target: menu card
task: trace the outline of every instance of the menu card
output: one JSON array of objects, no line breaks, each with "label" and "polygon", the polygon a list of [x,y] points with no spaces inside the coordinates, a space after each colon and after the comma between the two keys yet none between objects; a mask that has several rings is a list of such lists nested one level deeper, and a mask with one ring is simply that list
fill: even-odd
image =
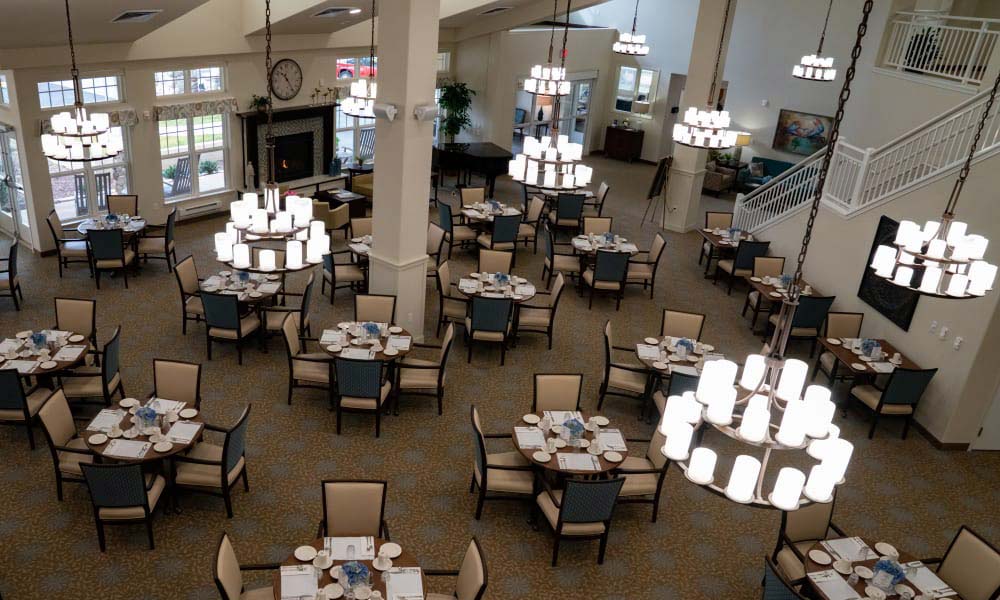
[{"label": "menu card", "polygon": [[521,448],[534,449],[539,449],[545,447],[545,436],[539,428],[535,427],[515,427],[515,434],[518,446]]},{"label": "menu card", "polygon": [[524,296],[531,295],[535,294],[535,286],[528,284],[526,285],[519,285],[515,286],[514,293],[520,295]]},{"label": "menu card", "polygon": [[126,412],[119,409],[102,409],[95,417],[86,428],[89,431],[107,432],[120,423]]},{"label": "menu card", "polygon": [[912,575],[908,575],[907,580],[917,587],[921,592],[926,593],[934,592],[940,595],[954,595],[955,593],[950,586],[938,577],[935,572],[928,568],[920,561],[914,561],[904,565],[907,567],[917,567],[916,572]]},{"label": "menu card", "polygon": [[314,598],[318,591],[318,579],[315,568],[311,565],[295,565],[280,567],[281,587],[281,598],[285,599]]},{"label": "menu card", "polygon": [[[352,537],[328,537],[324,538],[324,547],[330,554],[333,560],[373,560],[375,557],[374,538],[370,536],[356,536]],[[354,554],[353,559],[348,556],[348,546],[353,546],[354,550]]]},{"label": "menu card", "polygon": [[466,292],[475,293],[478,289],[479,283],[477,280],[471,279],[461,278],[458,286],[461,291]]},{"label": "menu card", "polygon": [[21,374],[28,374],[33,372],[38,363],[33,360],[11,360],[6,362],[4,368],[14,368]]},{"label": "menu card", "polygon": [[659,347],[654,345],[642,344],[636,344],[637,352],[640,359],[649,360],[658,360],[660,355]]},{"label": "menu card", "polygon": [[412,340],[412,336],[390,335],[387,342],[388,346],[394,347],[398,350],[403,351],[408,351],[410,348]]},{"label": "menu card", "polygon": [[320,343],[324,345],[338,344],[343,345],[347,340],[346,333],[338,329],[335,330],[327,329],[322,332]]},{"label": "menu card", "polygon": [[600,463],[596,456],[586,453],[557,453],[557,458],[560,469],[578,471],[596,471],[600,469]]},{"label": "menu card", "polygon": [[82,353],[86,351],[86,346],[80,345],[67,345],[58,350],[53,357],[53,360],[58,361],[69,362],[77,360]]},{"label": "menu card", "polygon": [[203,426],[202,423],[187,421],[177,421],[170,429],[167,434],[170,441],[177,443],[189,443],[199,434]]},{"label": "menu card", "polygon": [[343,358],[354,359],[369,360],[373,359],[375,355],[374,351],[370,349],[352,348],[346,348],[339,354]]},{"label": "menu card", "polygon": [[602,448],[615,451],[627,451],[627,447],[624,439],[619,429],[603,429],[598,432],[598,440]]},{"label": "menu card", "polygon": [[256,290],[264,294],[274,294],[279,290],[281,285],[280,282],[270,282],[259,285]]},{"label": "menu card", "polygon": [[[823,541],[821,545],[837,558],[853,561],[874,559],[878,557],[859,536],[833,539]],[[864,553],[863,558],[859,558],[862,552]]]},{"label": "menu card", "polygon": [[858,600],[862,597],[847,583],[847,581],[834,570],[827,570],[811,573],[808,576],[823,593],[828,600]]},{"label": "menu card", "polygon": [[405,568],[392,568],[387,571],[388,576],[386,582],[387,600],[423,600],[424,596],[421,571],[420,567],[409,567]]},{"label": "menu card", "polygon": [[671,374],[675,373],[679,373],[684,375],[695,376],[695,377],[699,375],[698,371],[695,367],[686,365],[678,365],[670,364],[669,369]]},{"label": "menu card", "polygon": [[131,440],[113,439],[103,451],[103,455],[121,458],[127,458],[136,459],[143,458],[152,446],[152,443]]},{"label": "menu card", "polygon": [[146,405],[147,406],[154,409],[156,413],[162,415],[171,412],[175,412],[183,409],[186,405],[186,403],[181,401],[177,401],[154,397],[149,400]]},{"label": "menu card", "polygon": [[567,421],[575,418],[583,422],[582,414],[578,411],[544,411],[543,415],[550,420],[552,424],[560,425]]}]

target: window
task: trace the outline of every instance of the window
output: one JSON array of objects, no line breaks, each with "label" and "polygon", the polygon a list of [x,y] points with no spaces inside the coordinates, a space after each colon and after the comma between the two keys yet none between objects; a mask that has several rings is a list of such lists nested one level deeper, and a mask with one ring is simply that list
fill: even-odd
[{"label": "window", "polygon": [[[128,168],[129,162],[129,148],[125,143],[125,150],[116,157],[93,162],[68,162],[47,160],[55,209],[61,220],[68,221],[99,214],[107,210],[106,195],[111,194],[128,194],[130,189]],[[121,127],[112,127],[109,134],[120,139],[124,133]]]},{"label": "window", "polygon": [[187,94],[194,94],[223,91],[223,71],[221,67],[203,67],[194,69],[161,71],[154,73],[155,91],[157,97]]},{"label": "window", "polygon": [[[373,119],[359,119],[343,114],[338,106],[336,113],[335,153],[346,163],[353,163],[356,156],[361,156],[367,160],[374,158],[374,131],[375,123]],[[366,78],[372,76],[377,76],[377,56],[373,62],[370,56],[361,57],[344,57],[336,59],[337,79]]]},{"label": "window", "polygon": [[169,200],[196,196],[226,188],[226,118],[220,114],[159,121],[159,138],[161,158],[162,184],[164,199]]},{"label": "window", "polygon": [[[84,104],[95,104],[117,102],[121,101],[120,86],[120,78],[116,75],[85,78],[81,79],[81,91]],[[72,80],[60,80],[62,81],[39,82],[37,85],[40,105],[42,109],[56,108],[74,105],[74,92]]]},{"label": "window", "polygon": [[366,78],[372,76],[377,76],[377,56],[372,63],[371,56],[366,56],[362,57],[337,58],[336,63],[337,79]]},{"label": "window", "polygon": [[450,71],[450,52],[444,51],[442,52],[438,52],[437,57],[437,72],[441,73]]},{"label": "window", "polygon": [[618,84],[616,90],[615,111],[630,113],[637,115],[649,117],[650,110],[653,103],[658,83],[658,71],[621,66],[619,70]]},{"label": "window", "polygon": [[10,103],[8,86],[6,76],[4,75],[0,75],[0,104],[4,104],[6,105]]}]

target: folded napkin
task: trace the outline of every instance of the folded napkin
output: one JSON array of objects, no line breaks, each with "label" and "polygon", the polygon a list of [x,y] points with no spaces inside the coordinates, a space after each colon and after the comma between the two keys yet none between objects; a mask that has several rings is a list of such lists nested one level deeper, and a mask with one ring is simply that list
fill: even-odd
[{"label": "folded napkin", "polygon": [[954,593],[951,589],[949,585],[939,578],[936,573],[927,567],[920,561],[915,561],[905,564],[906,567],[916,567],[916,571],[912,576],[908,576],[909,581],[924,593],[937,592],[946,594],[949,592]]},{"label": "folded napkin", "polygon": [[87,431],[104,432],[110,431],[114,426],[120,423],[126,412],[119,409],[102,409],[87,426]]},{"label": "folded napkin", "polygon": [[821,543],[824,548],[835,557],[852,561],[875,559],[878,555],[859,537],[855,536],[853,537],[841,538],[826,540]]},{"label": "folded napkin", "polygon": [[559,469],[578,471],[596,471],[600,469],[600,463],[596,456],[586,453],[557,453],[557,458]]},{"label": "folded napkin", "polygon": [[374,538],[370,536],[352,536],[350,537],[328,537],[324,538],[324,548],[330,552],[331,557],[335,560],[350,560],[348,554],[348,548],[353,545],[354,551],[354,560],[373,560],[375,557]]},{"label": "folded napkin", "polygon": [[179,421],[174,423],[166,435],[172,442],[179,443],[190,443],[201,431],[203,424],[189,421]]},{"label": "folded napkin", "polygon": [[338,329],[327,329],[323,331],[319,342],[323,345],[340,344],[347,342],[345,333]]},{"label": "folded napkin", "polygon": [[535,427],[515,427],[515,434],[517,443],[520,448],[533,449],[542,449],[545,445],[545,436],[539,428]]},{"label": "folded napkin", "polygon": [[258,286],[257,291],[267,294],[271,294],[275,293],[279,290],[281,285],[280,282],[268,282]]},{"label": "folded napkin", "polygon": [[86,351],[86,346],[78,345],[67,345],[57,351],[52,360],[58,361],[69,362],[76,360],[82,353]]},{"label": "folded napkin", "polygon": [[318,591],[318,579],[315,568],[311,565],[293,565],[280,567],[281,591],[281,599],[314,598]]},{"label": "folded napkin", "polygon": [[514,293],[520,295],[526,296],[535,294],[535,286],[528,284],[526,285],[519,285],[515,286]]},{"label": "folded napkin", "polygon": [[660,355],[660,351],[658,346],[643,344],[637,344],[637,351],[640,359],[649,360],[659,360]]},{"label": "folded napkin", "polygon": [[390,335],[387,342],[387,345],[395,348],[401,351],[408,351],[410,348],[412,340],[412,336]]},{"label": "folded napkin", "polygon": [[8,338],[0,342],[0,353],[5,353],[12,350],[17,351],[22,345],[21,340]]},{"label": "folded napkin", "polygon": [[386,583],[386,600],[423,600],[424,596],[422,585],[422,575],[419,567],[408,567],[406,568],[393,568],[387,571],[388,577]]},{"label": "folded napkin", "polygon": [[3,366],[3,368],[14,368],[21,374],[28,374],[33,372],[38,364],[38,362],[33,360],[8,360]]},{"label": "folded napkin", "polygon": [[598,434],[598,439],[601,446],[604,450],[623,451],[627,451],[627,447],[622,434],[619,429],[601,429]]},{"label": "folded napkin", "polygon": [[582,415],[579,411],[544,411],[543,413],[544,417],[548,418],[552,424],[560,425],[569,420],[575,418],[583,422]]},{"label": "folded napkin", "polygon": [[103,455],[120,458],[132,458],[134,459],[143,458],[152,445],[151,443],[131,440],[114,439],[104,448]]},{"label": "folded napkin", "polygon": [[350,348],[345,348],[340,355],[343,358],[354,359],[369,360],[374,359],[375,353],[372,349]]},{"label": "folded napkin", "polygon": [[479,282],[473,279],[464,279],[460,279],[458,286],[460,290],[474,292],[478,290]]},{"label": "folded napkin", "polygon": [[828,600],[859,600],[861,597],[847,582],[843,577],[833,570],[827,570],[811,573],[808,576],[813,582],[822,592]]}]

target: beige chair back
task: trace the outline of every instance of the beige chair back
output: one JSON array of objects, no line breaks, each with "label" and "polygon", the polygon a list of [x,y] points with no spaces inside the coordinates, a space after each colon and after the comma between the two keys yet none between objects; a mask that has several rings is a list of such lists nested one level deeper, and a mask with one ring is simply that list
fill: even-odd
[{"label": "beige chair back", "polygon": [[349,224],[350,218],[349,205],[344,204],[330,211],[330,229],[339,229]]},{"label": "beige chair back", "polygon": [[964,526],[959,531],[948,550],[938,570],[938,575],[947,583],[965,600],[993,600],[1000,585],[1000,552],[970,529]]},{"label": "beige chair back", "polygon": [[841,312],[828,312],[827,317],[827,330],[826,334],[828,337],[845,338],[852,338],[859,337],[864,315],[863,313]]},{"label": "beige chair back", "polygon": [[477,540],[473,538],[468,547],[460,568],[456,585],[457,600],[479,600],[481,593],[485,588],[487,583],[487,570],[482,552]]},{"label": "beige chair back", "polygon": [[329,230],[333,229],[332,224],[332,211],[328,203],[320,200],[313,199],[312,203],[313,219],[323,221],[325,229]]},{"label": "beige chair back", "polygon": [[596,234],[601,234],[612,231],[612,217],[583,217],[583,229],[582,233],[585,235]]},{"label": "beige chair back", "polygon": [[783,257],[758,256],[754,258],[754,263],[752,272],[753,276],[760,277],[768,276],[769,277],[780,277],[783,273],[785,258]]},{"label": "beige chair back", "polygon": [[439,265],[438,264],[437,274],[439,290],[442,295],[446,297],[451,297],[451,286],[450,261],[446,260]]},{"label": "beige chair back", "polygon": [[444,239],[445,233],[444,229],[435,223],[431,222],[428,225],[426,250],[429,255],[436,257],[438,256]]},{"label": "beige chair back", "polygon": [[511,252],[493,250],[480,248],[478,270],[479,272],[494,273],[498,272],[503,273],[510,273],[513,256]]},{"label": "beige chair back", "polygon": [[46,220],[50,228],[51,233],[54,237],[54,241],[57,245],[59,244],[58,239],[63,236],[63,228],[60,217],[56,211],[52,210],[46,218]]},{"label": "beige chair back", "polygon": [[464,187],[460,189],[461,204],[464,208],[475,204],[482,204],[485,200],[485,188],[479,187]]},{"label": "beige chair back", "polygon": [[325,535],[329,537],[364,536],[380,537],[387,486],[385,481],[324,481],[322,486],[324,509]]},{"label": "beige chair back", "polygon": [[291,357],[297,356],[301,351],[301,343],[299,337],[296,314],[288,313],[282,323],[282,332],[286,342],[287,348]]},{"label": "beige chair back", "polygon": [[131,216],[138,215],[138,195],[114,195],[108,194],[106,200],[109,214],[127,214]]},{"label": "beige chair back", "polygon": [[56,328],[62,330],[71,331],[89,338],[93,335],[95,327],[96,309],[96,301],[87,299],[65,298],[55,298]]},{"label": "beige chair back", "polygon": [[649,251],[649,260],[658,261],[663,250],[666,244],[665,238],[659,233],[657,233],[654,238]]},{"label": "beige chair back", "polygon": [[533,412],[551,411],[555,410],[572,411],[578,410],[583,376],[582,374],[536,374],[534,376],[534,397]]},{"label": "beige chair back", "polygon": [[76,434],[76,428],[72,413],[63,390],[59,388],[53,393],[37,413],[53,445],[58,446],[65,446]]},{"label": "beige chair back", "polygon": [[835,502],[823,503],[816,502],[803,507],[797,510],[785,513],[785,524],[784,531],[789,540],[794,543],[802,541],[826,539]]},{"label": "beige chair back", "polygon": [[175,265],[178,280],[181,286],[181,291],[185,294],[190,295],[198,293],[199,289],[198,274],[193,256],[189,256]]},{"label": "beige chair back", "polygon": [[[564,277],[561,271],[558,272],[554,281],[548,297],[549,306],[554,307],[559,298],[564,286]],[[553,317],[550,314],[550,319]]]},{"label": "beige chair back", "polygon": [[154,359],[153,363],[154,373],[154,386],[157,397],[184,402],[192,406],[199,404],[199,397],[201,364],[188,362]]},{"label": "beige chair back", "polygon": [[361,237],[369,235],[372,235],[372,217],[365,217],[363,218],[354,218],[350,220],[351,237]]},{"label": "beige chair back", "polygon": [[215,579],[225,597],[224,600],[240,600],[243,589],[243,583],[240,565],[228,535],[223,533],[218,546],[215,565]]},{"label": "beige chair back", "polygon": [[705,319],[705,315],[701,314],[665,309],[663,313],[663,318],[661,326],[661,335],[698,340],[701,335]]},{"label": "beige chair back", "polygon": [[654,430],[646,452],[646,457],[657,469],[661,469],[667,460],[663,453],[662,449],[666,442],[664,434],[661,432],[659,426]]},{"label": "beige chair back", "polygon": [[544,208],[544,200],[534,195],[529,202],[527,213],[525,217],[525,222],[534,223],[538,221]]},{"label": "beige chair back", "polygon": [[733,218],[733,213],[729,212],[706,212],[706,228],[715,229],[727,229],[732,226]]},{"label": "beige chair back", "polygon": [[610,188],[606,181],[602,181],[599,186],[598,191],[596,195],[596,199],[599,204],[603,204],[610,189]]},{"label": "beige chair back", "polygon": [[454,325],[450,322],[446,329],[439,354],[438,365],[443,368],[445,366],[448,353],[454,337]]},{"label": "beige chair back", "polygon": [[394,319],[394,312],[396,296],[390,295],[358,294],[355,297],[355,321],[362,322],[393,323]]}]

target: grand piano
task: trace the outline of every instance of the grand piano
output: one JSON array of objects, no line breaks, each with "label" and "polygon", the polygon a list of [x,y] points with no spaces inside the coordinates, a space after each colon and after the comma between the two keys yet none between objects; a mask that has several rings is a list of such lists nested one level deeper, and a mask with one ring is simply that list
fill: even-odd
[{"label": "grand piano", "polygon": [[487,196],[493,198],[496,176],[508,173],[508,163],[513,157],[512,153],[497,145],[487,142],[477,142],[475,143],[442,143],[434,146],[433,151],[432,163],[438,173],[442,174],[447,171],[458,171],[459,182],[468,183],[472,174],[482,175],[486,180]]}]

